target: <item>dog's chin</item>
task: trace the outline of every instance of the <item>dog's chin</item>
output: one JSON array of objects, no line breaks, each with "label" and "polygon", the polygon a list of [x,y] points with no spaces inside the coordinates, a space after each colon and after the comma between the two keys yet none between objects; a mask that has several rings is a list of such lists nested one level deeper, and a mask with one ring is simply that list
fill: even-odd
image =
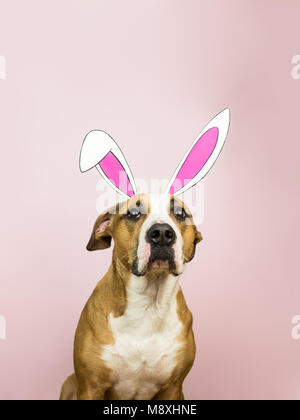
[{"label": "dog's chin", "polygon": [[150,268],[152,270],[165,270],[170,271],[170,262],[167,260],[162,260],[159,259],[155,260],[151,263]]},{"label": "dog's chin", "polygon": [[133,264],[132,273],[137,276],[154,275],[166,275],[171,274],[178,277],[181,273],[178,269],[178,265],[174,259],[172,255],[154,255],[152,253],[149,259],[144,265],[145,266],[138,270],[138,263]]},{"label": "dog's chin", "polygon": [[149,274],[162,275],[167,275],[171,274],[175,276],[177,276],[181,274],[178,269],[177,266],[176,262],[172,260],[171,261],[167,260],[161,260],[157,259],[157,260],[152,261],[149,266],[148,269]]}]

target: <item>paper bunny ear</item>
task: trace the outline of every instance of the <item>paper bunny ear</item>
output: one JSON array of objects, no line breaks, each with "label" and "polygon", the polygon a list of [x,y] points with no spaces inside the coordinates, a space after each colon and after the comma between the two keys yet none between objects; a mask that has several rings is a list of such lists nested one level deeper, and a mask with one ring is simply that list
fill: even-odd
[{"label": "paper bunny ear", "polygon": [[197,137],[180,163],[170,181],[167,188],[167,192],[171,194],[178,195],[186,191],[200,181],[209,171],[215,162],[223,146],[229,129],[230,113],[228,108],[221,112],[210,121]]},{"label": "paper bunny ear", "polygon": [[93,130],[87,134],[83,142],[80,154],[80,168],[81,172],[85,172],[94,167],[99,171],[109,185],[117,192],[128,198],[136,194],[136,189],[134,179],[130,169],[122,152],[112,137],[107,134],[106,132],[98,130]]}]

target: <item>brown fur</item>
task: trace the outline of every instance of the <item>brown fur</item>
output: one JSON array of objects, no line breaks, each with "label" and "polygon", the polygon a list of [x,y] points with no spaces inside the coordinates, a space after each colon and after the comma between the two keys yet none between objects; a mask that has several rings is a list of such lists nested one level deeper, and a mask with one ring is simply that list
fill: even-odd
[{"label": "brown fur", "polygon": [[[119,399],[110,380],[110,369],[100,357],[104,345],[114,344],[114,338],[108,322],[109,313],[118,318],[126,310],[126,290],[131,273],[131,268],[136,252],[140,228],[147,214],[143,214],[138,222],[127,221],[123,216],[127,212],[127,208],[139,199],[144,207],[150,206],[146,195],[138,195],[123,203],[117,210],[117,215],[108,211],[98,217],[94,226],[87,248],[91,250],[108,248],[112,237],[115,244],[113,252],[112,264],[103,278],[97,285],[87,302],[82,312],[75,335],[74,348],[74,360],[75,374],[71,375],[63,384],[60,399],[71,399],[77,394],[77,399]],[[184,344],[177,356],[177,364],[168,381],[154,397],[154,399],[183,399],[182,384],[193,363],[195,355],[195,346],[192,328],[192,316],[186,304],[181,288],[180,288],[177,295],[177,307],[178,317],[184,326],[178,339]],[[186,263],[194,257],[196,243],[202,239],[200,234],[196,229],[193,223],[185,224],[178,221],[172,216],[181,231],[184,245],[183,252]],[[107,221],[104,230],[100,227]],[[151,275],[159,275],[158,272]],[[185,207],[187,214],[189,210]]]}]

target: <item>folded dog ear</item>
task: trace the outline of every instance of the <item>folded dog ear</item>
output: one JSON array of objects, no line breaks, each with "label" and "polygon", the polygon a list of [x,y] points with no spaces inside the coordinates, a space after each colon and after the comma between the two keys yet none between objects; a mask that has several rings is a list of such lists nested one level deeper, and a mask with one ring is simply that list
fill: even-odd
[{"label": "folded dog ear", "polygon": [[109,136],[106,132],[99,130],[93,130],[87,134],[83,142],[80,154],[80,168],[81,172],[85,172],[94,167],[96,167],[108,184],[116,191],[127,198],[136,194],[135,182],[128,164],[121,150],[111,136]]},{"label": "folded dog ear", "polygon": [[197,137],[187,152],[177,168],[168,185],[167,190],[170,194],[179,195],[193,186],[201,180],[209,171],[215,162],[224,144],[229,128],[230,114],[229,109],[225,109],[211,120]]},{"label": "folded dog ear", "polygon": [[195,245],[201,241],[203,239],[201,233],[197,230],[196,229],[194,243]]},{"label": "folded dog ear", "polygon": [[112,236],[111,229],[111,225],[113,214],[108,211],[98,216],[94,225],[92,233],[89,241],[86,247],[88,251],[91,251],[109,248],[111,245]]}]

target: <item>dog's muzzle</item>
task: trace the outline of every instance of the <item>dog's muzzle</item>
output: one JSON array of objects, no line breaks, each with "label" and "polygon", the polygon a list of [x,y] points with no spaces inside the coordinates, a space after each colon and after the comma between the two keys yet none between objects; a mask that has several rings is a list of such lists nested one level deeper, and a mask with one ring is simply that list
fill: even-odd
[{"label": "dog's muzzle", "polygon": [[145,236],[145,240],[148,245],[149,249],[149,254],[148,259],[146,264],[140,272],[138,269],[138,264],[136,259],[133,265],[133,273],[140,276],[145,274],[149,269],[153,268],[166,269],[176,273],[175,253],[174,249],[174,245],[177,239],[175,231],[169,224],[165,223],[154,223],[147,231]]},{"label": "dog's muzzle", "polygon": [[148,231],[146,237],[146,241],[150,244],[151,248],[151,252],[149,262],[149,266],[153,264],[160,268],[164,267],[175,268],[174,255],[174,251],[173,246],[176,240],[176,234],[173,228],[169,224],[163,223],[155,223]]}]

